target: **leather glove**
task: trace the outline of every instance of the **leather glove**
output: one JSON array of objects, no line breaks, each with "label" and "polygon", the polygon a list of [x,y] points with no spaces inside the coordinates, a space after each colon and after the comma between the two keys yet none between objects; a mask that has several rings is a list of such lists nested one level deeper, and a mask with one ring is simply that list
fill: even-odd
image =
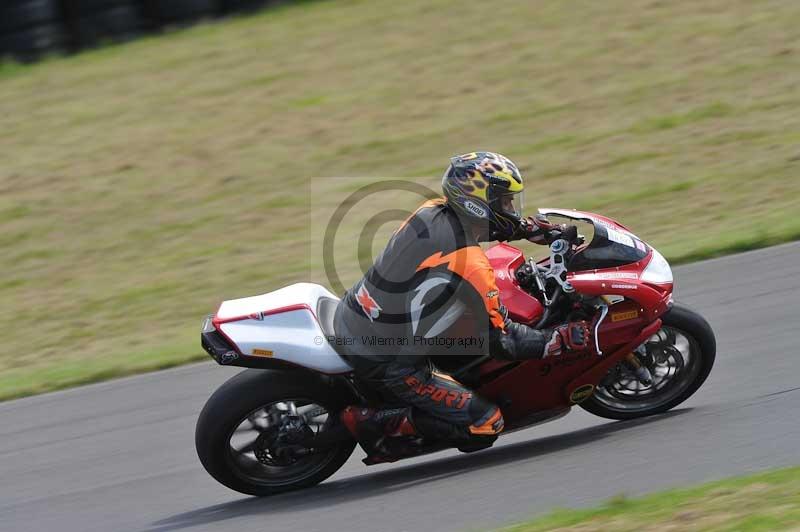
[{"label": "leather glove", "polygon": [[523,218],[520,223],[520,228],[521,238],[525,238],[531,242],[542,245],[548,245],[559,238],[564,238],[570,242],[577,238],[577,227],[563,224],[556,224],[550,223],[544,215],[538,215],[534,217]]},{"label": "leather glove", "polygon": [[552,329],[549,340],[545,346],[543,358],[550,356],[558,356],[568,351],[579,352],[586,351],[591,349],[591,329],[589,323],[585,321],[577,321],[568,323]]}]

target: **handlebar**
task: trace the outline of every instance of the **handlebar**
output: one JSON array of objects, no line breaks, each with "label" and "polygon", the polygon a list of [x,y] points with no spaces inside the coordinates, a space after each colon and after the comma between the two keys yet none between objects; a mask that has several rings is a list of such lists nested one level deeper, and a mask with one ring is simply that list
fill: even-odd
[{"label": "handlebar", "polygon": [[549,245],[560,239],[566,240],[571,245],[581,245],[584,241],[583,237],[578,234],[577,226],[573,225],[550,223],[545,216],[540,215],[535,217],[522,218],[520,228],[522,233],[522,237],[536,243]]}]

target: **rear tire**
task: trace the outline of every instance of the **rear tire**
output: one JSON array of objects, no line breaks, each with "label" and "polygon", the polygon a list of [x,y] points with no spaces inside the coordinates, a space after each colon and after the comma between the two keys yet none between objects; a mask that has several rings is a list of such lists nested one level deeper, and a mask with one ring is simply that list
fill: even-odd
[{"label": "rear tire", "polygon": [[238,472],[231,457],[231,438],[244,419],[263,406],[295,398],[306,398],[325,408],[333,424],[338,424],[338,413],[350,402],[350,398],[342,395],[316,375],[299,371],[293,372],[248,369],[236,375],[224,383],[208,400],[199,417],[196,428],[195,440],[198,456],[206,471],[219,482],[231,489],[248,495],[263,496],[309,487],[320,483],[338,470],[349,458],[356,444],[355,440],[349,440],[328,449],[316,459],[321,461],[308,471],[296,478],[281,477],[280,481],[273,482],[265,476],[263,482]]},{"label": "rear tire", "polygon": [[705,381],[714,365],[716,350],[716,342],[714,334],[708,322],[700,315],[687,307],[675,304],[662,318],[663,328],[679,332],[685,336],[692,353],[698,357],[691,362],[697,366],[688,367],[690,382],[677,383],[683,387],[673,396],[667,396],[666,400],[652,399],[650,404],[632,398],[627,403],[622,395],[614,395],[608,391],[610,387],[598,386],[593,396],[579,404],[583,409],[600,417],[618,420],[633,419],[665,412],[682,403],[696,392]]}]

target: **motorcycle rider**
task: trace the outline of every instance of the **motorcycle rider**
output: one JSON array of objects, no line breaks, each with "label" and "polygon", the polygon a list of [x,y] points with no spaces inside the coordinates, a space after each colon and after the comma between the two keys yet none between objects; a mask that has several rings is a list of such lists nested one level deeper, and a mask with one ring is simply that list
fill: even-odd
[{"label": "motorcycle rider", "polygon": [[[408,442],[420,437],[427,441],[443,441],[466,452],[491,446],[505,425],[498,407],[431,365],[430,356],[434,354],[479,354],[465,345],[485,347],[480,351],[498,359],[516,361],[560,355],[564,350],[589,350],[590,329],[586,322],[575,322],[542,331],[511,321],[500,301],[493,270],[478,242],[527,239],[545,245],[576,228],[551,224],[543,217],[523,218],[518,207],[524,187],[518,167],[505,156],[490,152],[475,152],[453,157],[442,179],[444,197],[426,202],[397,229],[374,264],[338,304],[334,320],[337,350],[352,364],[357,377],[391,407],[377,409],[349,406],[342,414],[342,421],[368,454],[365,463],[392,461],[414,452]],[[467,343],[456,332],[458,322],[469,318],[476,335]]]}]

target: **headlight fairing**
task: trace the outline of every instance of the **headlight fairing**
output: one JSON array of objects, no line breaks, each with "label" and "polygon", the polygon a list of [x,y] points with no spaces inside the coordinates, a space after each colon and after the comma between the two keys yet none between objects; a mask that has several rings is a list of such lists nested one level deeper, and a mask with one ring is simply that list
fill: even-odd
[{"label": "headlight fairing", "polygon": [[649,263],[642,273],[641,280],[648,283],[659,284],[673,284],[673,274],[670,266],[667,260],[655,249],[651,247],[652,257]]}]

